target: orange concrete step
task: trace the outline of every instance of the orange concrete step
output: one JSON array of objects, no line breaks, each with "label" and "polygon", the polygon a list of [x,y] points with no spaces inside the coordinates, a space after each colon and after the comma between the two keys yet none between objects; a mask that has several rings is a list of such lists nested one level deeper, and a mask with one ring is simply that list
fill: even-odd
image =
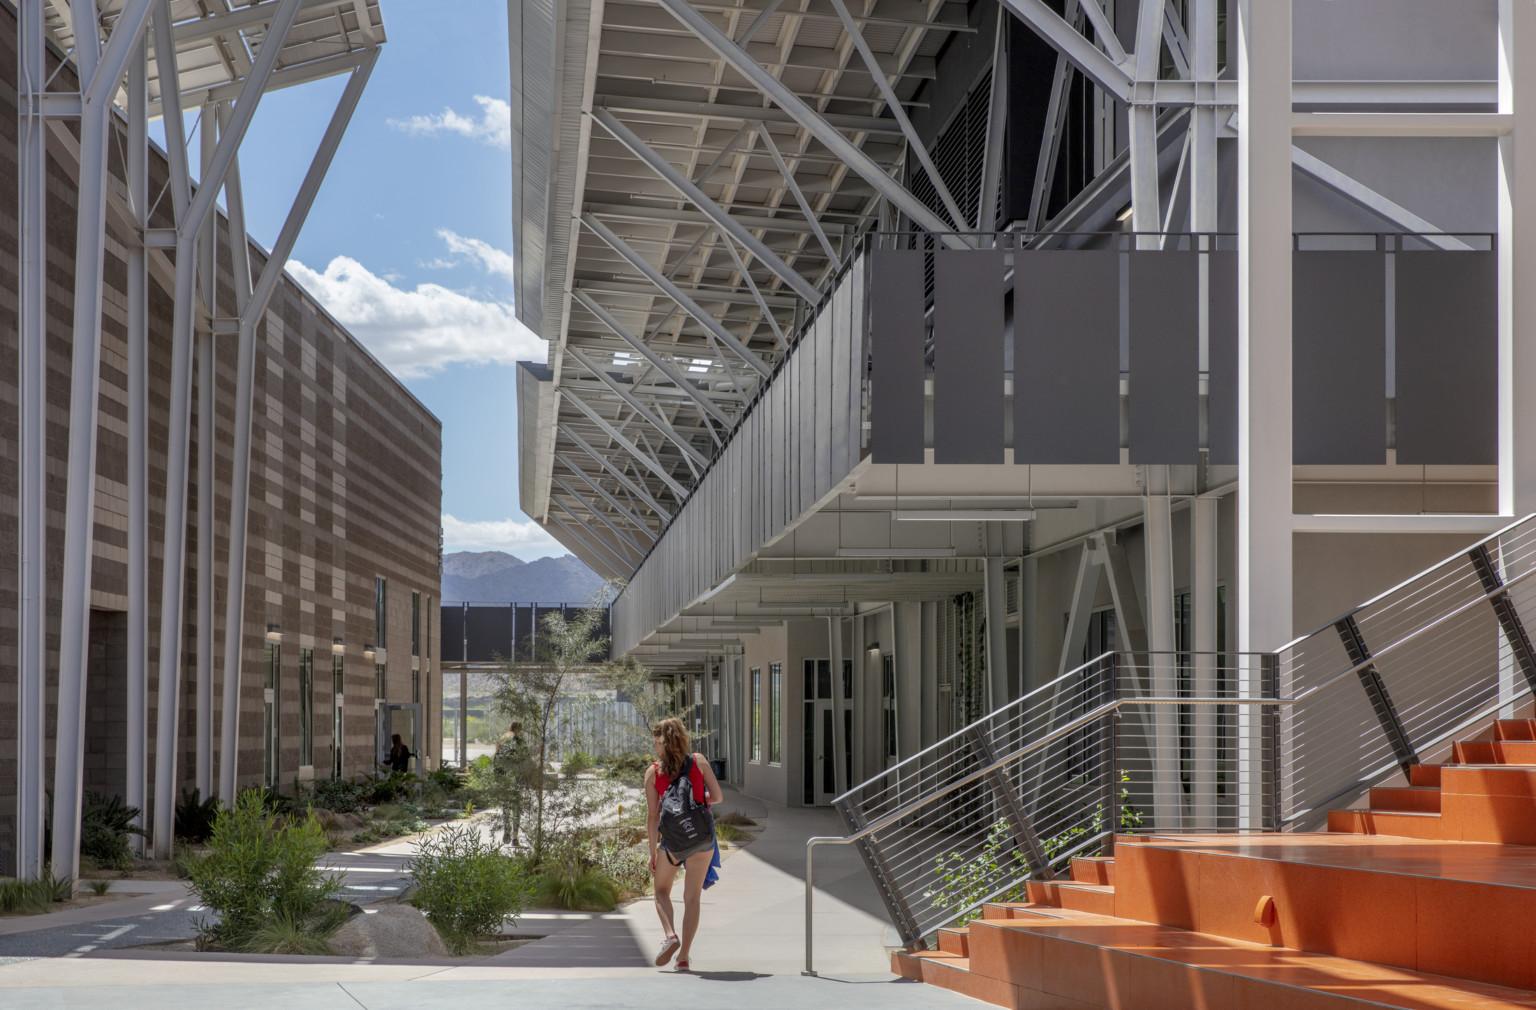
[{"label": "orange concrete step", "polygon": [[1385,1007],[1418,1010],[1523,1010],[1536,1007],[1536,992],[1381,965],[1109,917],[1062,913],[1058,918],[1034,921],[990,920],[974,925],[969,958],[936,952],[892,955],[892,971],[993,1004],[1018,1010],[1097,1008],[1101,1010],[1155,1010],[1196,1007],[1205,1010],[1338,1010]]},{"label": "orange concrete step", "polygon": [[1536,768],[1522,766],[1492,765],[1447,768],[1443,777],[1442,815],[1446,839],[1536,846]]},{"label": "orange concrete step", "polygon": [[[1135,845],[1117,846],[1116,916],[1240,940],[1536,991],[1536,936],[1519,924],[1536,921],[1536,847],[1344,834],[1297,834],[1293,835],[1150,837]],[[1274,901],[1268,926],[1254,914],[1266,895]],[[973,931],[969,948],[975,956],[979,939]]]},{"label": "orange concrete step", "polygon": [[962,957],[968,956],[968,941],[969,931],[968,927],[945,927],[938,930],[937,937],[938,949],[942,952]]},{"label": "orange concrete step", "polygon": [[1536,741],[1524,740],[1503,740],[1493,742],[1492,747],[1498,763],[1513,765],[1529,765],[1536,766]]},{"label": "orange concrete step", "polygon": [[1026,887],[1026,895],[1031,902],[1096,914],[1115,915],[1115,890],[1112,886],[1054,881],[1028,881]]},{"label": "orange concrete step", "polygon": [[1423,813],[1439,813],[1441,809],[1441,790],[1437,787],[1411,787],[1384,787],[1372,788],[1369,792],[1369,803],[1371,811],[1393,811]]},{"label": "orange concrete step", "polygon": [[1455,764],[1492,764],[1499,763],[1491,741],[1461,741],[1453,743],[1453,758]]},{"label": "orange concrete step", "polygon": [[1418,787],[1439,787],[1441,782],[1441,765],[1417,765],[1410,768],[1410,785]]},{"label": "orange concrete step", "polygon": [[1329,811],[1327,825],[1330,832],[1396,836],[1432,840],[1444,839],[1441,814],[1394,811],[1362,810]]},{"label": "orange concrete step", "polygon": [[1495,724],[1495,739],[1502,741],[1516,740],[1521,741],[1536,741],[1536,720],[1526,719],[1498,720]]},{"label": "orange concrete step", "polygon": [[1109,857],[1073,857],[1071,861],[1071,878],[1074,882],[1112,886],[1114,882],[1113,859]]}]

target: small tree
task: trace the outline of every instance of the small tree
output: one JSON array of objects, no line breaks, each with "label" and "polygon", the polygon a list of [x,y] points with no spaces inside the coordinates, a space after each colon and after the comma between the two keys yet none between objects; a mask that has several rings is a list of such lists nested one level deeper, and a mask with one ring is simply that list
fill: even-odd
[{"label": "small tree", "polygon": [[530,861],[536,867],[545,854],[548,831],[576,826],[590,813],[595,802],[581,782],[546,774],[552,752],[576,741],[560,738],[570,721],[555,718],[560,701],[574,701],[587,675],[595,669],[594,661],[606,648],[609,640],[598,632],[605,611],[598,600],[568,620],[558,611],[543,616],[539,635],[541,663],[523,668],[508,662],[500,672],[493,695],[496,707],[512,720],[521,723],[537,768],[524,787],[530,791],[533,825]]}]

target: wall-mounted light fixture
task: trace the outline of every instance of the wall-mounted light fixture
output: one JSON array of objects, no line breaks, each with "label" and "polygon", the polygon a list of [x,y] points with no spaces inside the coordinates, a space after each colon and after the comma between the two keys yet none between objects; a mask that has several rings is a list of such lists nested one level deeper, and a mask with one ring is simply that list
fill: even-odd
[{"label": "wall-mounted light fixture", "polygon": [[281,642],[283,636],[283,632],[280,624],[273,622],[268,622],[266,626],[266,639],[271,642]]},{"label": "wall-mounted light fixture", "polygon": [[364,645],[363,651],[364,657],[373,658],[376,652],[375,647],[372,643]]},{"label": "wall-mounted light fixture", "polygon": [[867,652],[874,654],[879,654],[881,651],[879,642],[873,642],[867,648]]},{"label": "wall-mounted light fixture", "polygon": [[338,636],[333,638],[332,651],[337,654],[341,654],[345,652],[344,639]]}]

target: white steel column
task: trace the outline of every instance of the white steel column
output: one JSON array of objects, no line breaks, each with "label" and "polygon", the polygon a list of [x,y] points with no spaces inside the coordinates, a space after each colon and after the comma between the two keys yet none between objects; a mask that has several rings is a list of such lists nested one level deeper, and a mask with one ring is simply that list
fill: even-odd
[{"label": "white steel column", "polygon": [[[195,785],[204,799],[212,792],[213,593],[212,588],[213,548],[213,471],[215,343],[211,325],[198,326],[194,345],[197,361],[197,451],[196,656],[195,713]],[[217,215],[211,213],[198,241],[200,299],[207,319],[217,318]],[[207,178],[212,167],[217,135],[218,107],[210,103],[203,106],[199,131],[201,151],[201,178]]]},{"label": "white steel column", "polygon": [[[149,224],[148,181],[148,132],[147,128],[148,44],[142,41],[129,67],[127,93],[127,131],[126,166],[128,196],[139,234],[127,240],[128,522],[127,650],[126,671],[126,805],[139,809],[138,827],[146,825],[148,702],[147,644],[148,624],[148,502],[147,473],[148,416],[148,272],[144,237]],[[136,851],[143,852],[144,838],[135,834],[129,841]]]},{"label": "white steel column", "polygon": [[1128,110],[1132,195],[1132,229],[1139,234],[1137,248],[1156,249],[1158,241],[1154,233],[1162,231],[1158,153],[1157,106],[1149,100],[1159,70],[1163,21],[1164,0],[1140,0],[1135,58],[1136,81],[1133,87],[1133,102]]},{"label": "white steel column", "polygon": [[[167,477],[164,515],[165,545],[161,605],[153,846],[156,858],[169,858],[173,841],[177,753],[176,726],[179,701],[184,591],[190,405],[194,335],[193,303],[198,238],[276,64],[279,54],[301,6],[301,0],[282,0],[236,101],[234,111],[185,213],[177,219],[176,285],[172,332],[173,342],[166,469]],[[180,103],[172,88],[161,91],[168,146],[174,148],[171,131],[180,134]],[[156,52],[172,53],[168,15],[156,17]],[[184,141],[180,151],[170,150],[172,165],[183,164]]]},{"label": "white steel column", "polygon": [[[1242,652],[1277,649],[1292,637],[1292,337],[1291,0],[1238,0],[1239,119],[1239,366],[1238,649]],[[1240,826],[1254,828],[1260,823],[1258,712],[1251,706],[1239,706]],[[1242,691],[1255,696],[1261,683],[1257,666],[1244,662]]]},{"label": "white steel column", "polygon": [[1198,102],[1190,111],[1190,194],[1191,232],[1210,233],[1218,231],[1219,181],[1217,162],[1217,110],[1214,104],[1217,74],[1217,0],[1194,0],[1192,12],[1194,59],[1193,74]]},{"label": "white steel column", "polygon": [[988,556],[984,560],[986,639],[985,643],[988,678],[988,710],[994,710],[1009,702],[1006,636],[1006,594],[1004,558]]},{"label": "white steel column", "polygon": [[104,262],[108,135],[113,96],[131,57],[136,50],[150,9],[150,0],[135,0],[123,9],[104,52],[97,33],[98,13],[94,0],[72,0],[70,10],[77,30],[76,65],[82,86],[73,318],[70,410],[60,626],[51,872],[60,877],[78,878],[78,848],[84,750],[86,666],[88,650],[96,479],[97,405],[100,356],[102,286]]},{"label": "white steel column", "polygon": [[[1167,496],[1153,494],[1144,499],[1144,522],[1149,662],[1153,695],[1167,699],[1177,694],[1173,594],[1171,501]],[[1153,728],[1155,823],[1158,830],[1179,829],[1182,825],[1182,794],[1179,773],[1178,708],[1168,705],[1155,705],[1149,715]]]},{"label": "white steel column", "polygon": [[[1191,503],[1191,551],[1193,694],[1202,698],[1215,697],[1217,688],[1217,667],[1216,662],[1218,615],[1218,498],[1198,497]],[[1193,712],[1194,728],[1192,782],[1194,828],[1214,829],[1216,817],[1217,756],[1216,739],[1217,709],[1211,705],[1196,705]]]},{"label": "white steel column", "polygon": [[20,116],[18,150],[19,204],[19,352],[18,371],[19,539],[17,747],[17,877],[38,878],[43,869],[46,690],[45,658],[47,581],[46,546],[46,183],[46,127],[41,98],[45,85],[43,0],[21,0],[18,12],[18,84]]},{"label": "white steel column", "polygon": [[[1528,65],[1536,55],[1536,11],[1527,1],[1499,0],[1499,113],[1514,116],[1513,130],[1499,139],[1498,193],[1499,347],[1499,503],[1502,516],[1522,516],[1536,509],[1536,396],[1516,394],[1536,386],[1536,289],[1520,280],[1536,263],[1536,226],[1531,223],[1532,204],[1536,204],[1536,156],[1517,157],[1517,147],[1524,135],[1528,147],[1536,143],[1536,74]],[[1519,72],[1522,58],[1528,66]]]},{"label": "white steel column", "polygon": [[844,691],[843,666],[844,662],[843,647],[842,618],[831,615],[828,619],[829,651],[833,692],[833,723],[832,740],[835,780],[833,793],[838,796],[850,785],[847,757],[846,729],[844,721],[847,702]]}]

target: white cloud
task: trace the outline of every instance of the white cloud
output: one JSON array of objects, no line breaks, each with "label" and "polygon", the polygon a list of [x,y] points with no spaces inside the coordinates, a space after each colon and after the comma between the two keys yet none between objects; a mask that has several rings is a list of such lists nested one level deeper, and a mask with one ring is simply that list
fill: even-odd
[{"label": "white cloud", "polygon": [[445,108],[441,114],[424,116],[420,115],[401,120],[391,119],[386,122],[393,128],[416,136],[426,136],[444,133],[453,133],[499,148],[510,149],[511,125],[511,112],[509,103],[505,100],[477,94],[473,99],[480,107],[480,117],[462,115],[451,108]]},{"label": "white cloud", "polygon": [[526,560],[537,557],[565,555],[569,551],[534,522],[509,519],[489,521],[462,521],[449,514],[443,514],[444,552],[465,550],[476,551],[497,550],[507,552]]},{"label": "white cloud", "polygon": [[492,300],[480,300],[437,284],[421,284],[412,289],[396,286],[389,277],[377,276],[352,258],[341,256],[331,260],[322,274],[295,260],[290,262],[287,270],[391,371],[404,378],[428,375],[454,363],[510,363],[520,360],[547,360],[547,344],[515,318],[511,305]]},{"label": "white cloud", "polygon": [[447,229],[439,229],[436,234],[445,241],[451,252],[472,257],[483,270],[503,278],[510,282],[515,282],[515,266],[512,254],[496,248],[481,240],[465,238]]}]

